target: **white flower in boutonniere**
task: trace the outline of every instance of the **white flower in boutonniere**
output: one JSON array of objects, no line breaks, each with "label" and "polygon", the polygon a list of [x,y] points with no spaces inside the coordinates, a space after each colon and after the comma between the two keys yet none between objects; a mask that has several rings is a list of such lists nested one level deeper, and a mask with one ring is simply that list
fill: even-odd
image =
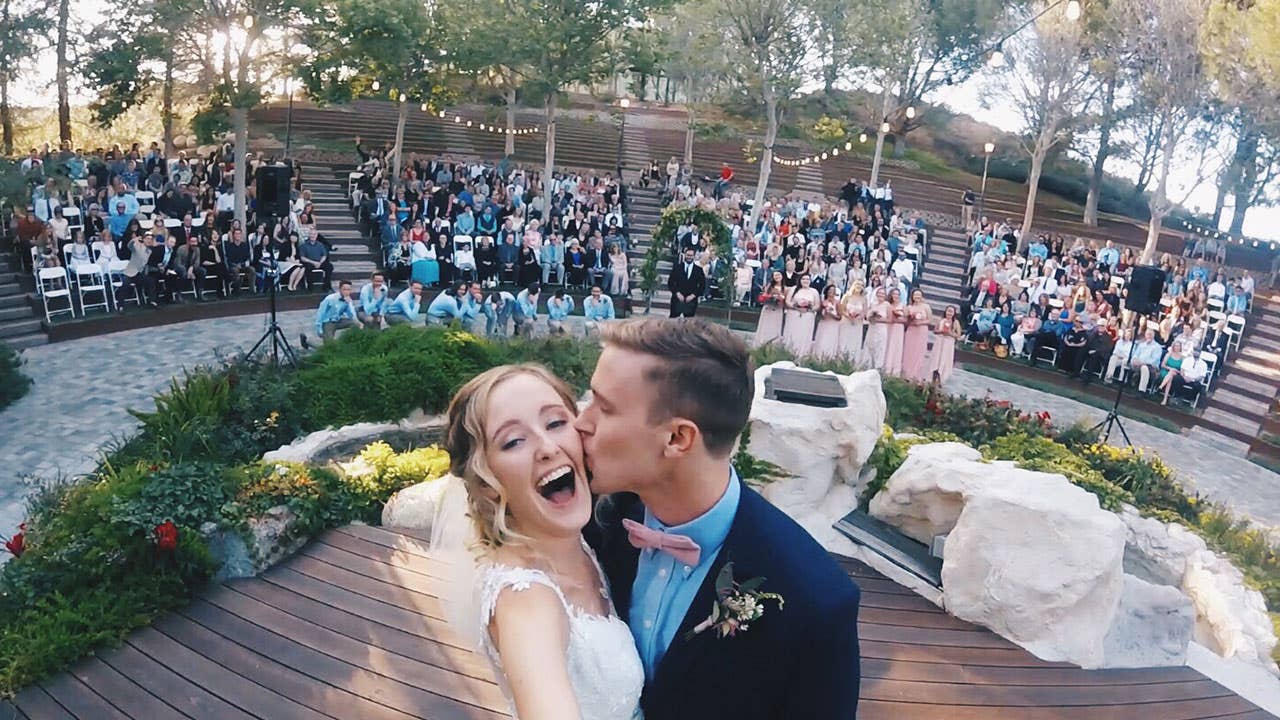
[{"label": "white flower in boutonniere", "polygon": [[758,577],[737,584],[733,576],[733,563],[729,562],[723,567],[716,579],[716,599],[710,615],[687,634],[686,640],[708,629],[714,629],[719,637],[733,636],[749,629],[750,624],[761,618],[766,611],[765,601],[777,601],[779,611],[784,607],[784,598],[778,594],[759,591],[766,578]]}]

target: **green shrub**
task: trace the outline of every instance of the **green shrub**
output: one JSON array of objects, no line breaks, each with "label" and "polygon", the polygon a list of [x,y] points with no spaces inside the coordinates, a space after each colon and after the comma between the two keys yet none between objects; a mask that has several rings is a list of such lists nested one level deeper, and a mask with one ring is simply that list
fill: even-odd
[{"label": "green shrub", "polygon": [[749,452],[748,448],[750,441],[750,424],[744,430],[739,439],[738,449],[732,461],[733,466],[741,480],[758,486],[769,483],[787,476],[786,471],[773,463],[756,458]]},{"label": "green shrub", "polygon": [[32,383],[29,377],[21,372],[23,361],[22,357],[14,350],[4,343],[0,343],[0,409],[4,408],[23,397],[28,391]]},{"label": "green shrub", "polygon": [[1093,493],[1098,499],[1101,506],[1109,510],[1118,511],[1124,503],[1134,503],[1133,495],[1125,489],[1110,482],[1085,459],[1064,446],[1046,437],[1018,433],[997,438],[979,449],[987,460],[1013,460],[1021,467],[1030,470],[1062,474],[1071,482]]},{"label": "green shrub", "polygon": [[533,362],[544,365],[567,383],[579,394],[587,390],[601,350],[599,344],[592,341],[553,336],[544,338],[514,338],[493,343],[493,365]]}]

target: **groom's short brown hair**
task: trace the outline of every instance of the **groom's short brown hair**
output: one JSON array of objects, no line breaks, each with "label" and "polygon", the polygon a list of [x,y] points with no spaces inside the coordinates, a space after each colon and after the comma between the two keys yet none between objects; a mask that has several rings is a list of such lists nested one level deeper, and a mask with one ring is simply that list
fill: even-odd
[{"label": "groom's short brown hair", "polygon": [[601,338],[604,345],[652,356],[658,361],[645,375],[654,392],[649,413],[649,422],[656,423],[676,416],[688,419],[698,426],[708,452],[717,456],[726,456],[747,424],[754,392],[753,368],[746,343],[728,328],[700,319],[639,319],[601,324]]}]

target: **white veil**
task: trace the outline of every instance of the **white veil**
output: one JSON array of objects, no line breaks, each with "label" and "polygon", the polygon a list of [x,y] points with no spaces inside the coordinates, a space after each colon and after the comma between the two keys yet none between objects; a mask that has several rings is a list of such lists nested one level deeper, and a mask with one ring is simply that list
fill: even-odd
[{"label": "white veil", "polygon": [[443,565],[442,585],[439,596],[444,616],[451,628],[470,650],[481,649],[482,628],[479,613],[477,579],[477,561],[475,550],[479,545],[479,536],[470,517],[466,490],[463,481],[453,474],[448,474],[436,480],[444,485],[437,499],[431,530],[430,545],[431,554]]}]

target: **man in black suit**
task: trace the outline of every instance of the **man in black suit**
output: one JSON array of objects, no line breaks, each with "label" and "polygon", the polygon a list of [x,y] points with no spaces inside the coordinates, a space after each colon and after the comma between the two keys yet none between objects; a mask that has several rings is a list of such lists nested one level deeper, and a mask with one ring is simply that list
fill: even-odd
[{"label": "man in black suit", "polygon": [[704,271],[694,261],[694,252],[692,248],[686,248],[683,253],[682,260],[673,267],[668,277],[668,289],[671,293],[670,306],[670,317],[694,317],[697,310],[698,300],[705,292],[706,282]]},{"label": "man in black suit", "polygon": [[[861,592],[848,576],[808,532],[738,479],[731,464],[735,443],[747,423],[755,388],[747,344],[727,328],[701,320],[621,320],[600,327],[604,348],[591,379],[592,399],[574,423],[582,437],[592,492],[601,495],[593,522],[584,531],[605,570],[618,615],[628,621],[646,676],[641,702],[646,719],[729,718],[736,720],[855,720],[859,695],[860,661],[857,621]],[[729,606],[717,601],[717,580],[729,572],[741,592],[749,588],[781,596],[782,602],[758,597],[766,610],[743,627],[710,624],[731,620]],[[710,617],[715,606],[723,611],[718,618]]]}]

